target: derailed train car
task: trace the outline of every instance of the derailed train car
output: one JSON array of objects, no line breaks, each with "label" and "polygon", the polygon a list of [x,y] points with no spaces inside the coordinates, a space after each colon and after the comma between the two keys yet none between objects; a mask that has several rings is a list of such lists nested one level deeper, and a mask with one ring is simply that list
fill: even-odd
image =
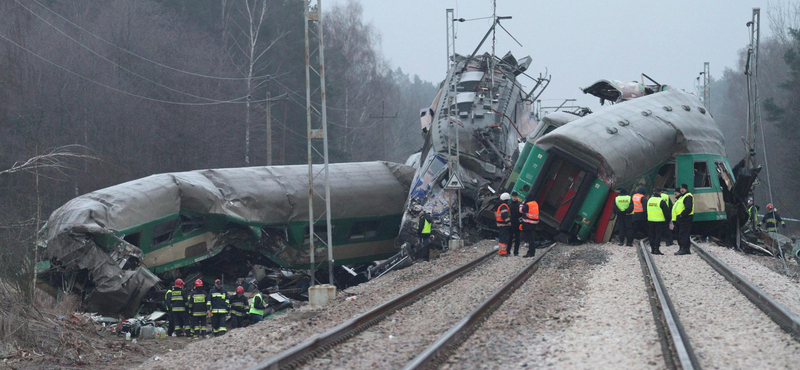
[{"label": "derailed train car", "polygon": [[[88,310],[111,314],[121,313],[127,315],[135,313],[145,296],[161,279],[170,280],[199,274],[233,279],[246,276],[255,265],[261,265],[280,277],[293,270],[305,270],[309,268],[308,167],[302,165],[204,170],[154,175],[79,196],[53,212],[42,232],[46,245],[46,260],[39,265],[39,280],[59,290],[81,294]],[[410,166],[386,162],[331,164],[330,171],[334,256],[336,265],[364,266],[397,253],[393,240],[398,233],[405,200],[414,171]],[[327,252],[322,247],[315,257],[318,262],[327,260]],[[315,233],[325,239],[326,229],[323,219]],[[314,212],[321,215],[325,208],[319,208]],[[322,202],[315,202],[315,207],[324,207]]]},{"label": "derailed train car", "polygon": [[539,203],[541,219],[550,231],[563,239],[607,241],[614,226],[612,214],[613,201],[619,186],[629,190],[644,185],[649,191],[654,187],[673,189],[683,183],[688,184],[695,200],[695,220],[710,228],[724,228],[725,221],[739,212],[750,185],[736,186],[734,173],[725,152],[723,135],[710,114],[695,96],[660,85],[621,84],[603,80],[584,90],[616,104],[562,125],[549,133],[527,143],[528,156],[520,159],[520,174],[512,188],[528,200],[534,199]]}]

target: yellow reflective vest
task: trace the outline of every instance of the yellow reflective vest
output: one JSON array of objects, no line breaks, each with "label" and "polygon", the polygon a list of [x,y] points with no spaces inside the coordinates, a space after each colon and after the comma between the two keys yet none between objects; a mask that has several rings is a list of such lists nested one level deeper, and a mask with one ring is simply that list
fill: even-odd
[{"label": "yellow reflective vest", "polygon": [[[685,207],[684,201],[687,196],[693,197],[691,193],[687,192],[678,198],[673,206],[673,220],[676,220],[677,216],[685,211]],[[689,215],[694,215],[694,202],[692,202],[692,208],[690,211]]]},{"label": "yellow reflective vest", "polygon": [[660,197],[653,196],[648,199],[647,206],[647,218],[649,222],[662,222],[666,221],[662,210],[661,205],[664,200]]}]

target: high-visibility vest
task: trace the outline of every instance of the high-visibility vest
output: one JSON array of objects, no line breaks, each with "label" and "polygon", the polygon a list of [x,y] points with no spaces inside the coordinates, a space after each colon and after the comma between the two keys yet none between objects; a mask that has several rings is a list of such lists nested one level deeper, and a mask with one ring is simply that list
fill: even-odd
[{"label": "high-visibility vest", "polygon": [[[687,192],[681,196],[676,200],[676,202],[673,207],[673,220],[676,220],[677,216],[677,215],[681,214],[685,210],[685,206],[684,201],[687,196],[692,197],[692,194]],[[689,215],[693,215],[694,213],[694,201],[692,204],[692,208]]]},{"label": "high-visibility vest", "polygon": [[258,299],[261,301],[261,305],[265,307],[265,303],[262,296],[260,292],[255,295],[251,304],[250,307],[249,313],[251,314],[255,314],[261,316],[265,315],[264,314],[264,309],[257,309],[255,306],[256,299]]},{"label": "high-visibility vest", "polygon": [[495,214],[497,226],[500,227],[510,226],[511,225],[510,221],[511,220],[507,221],[503,218],[502,211],[504,207],[506,209],[505,210],[508,214],[510,217],[510,210],[509,206],[505,203],[501,203],[496,210]]},{"label": "high-visibility vest", "polygon": [[660,207],[663,200],[661,197],[650,197],[647,203],[647,218],[649,222],[662,222],[666,221],[663,212]]},{"label": "high-visibility vest", "polygon": [[669,195],[665,193],[663,193],[662,192],[661,197],[665,202],[668,206],[670,200]]},{"label": "high-visibility vest", "polygon": [[[522,218],[522,222],[530,224],[539,224],[539,207],[537,201],[531,201],[526,203],[528,209],[526,214],[525,212],[525,217]],[[523,207],[521,205],[520,210],[521,211]]]},{"label": "high-visibility vest", "polygon": [[[632,197],[628,195],[618,195],[615,199],[615,203],[619,210],[622,211],[626,210],[629,206],[632,200]],[[630,214],[634,212],[629,213]]]},{"label": "high-visibility vest", "polygon": [[643,194],[634,194],[632,198],[632,199],[634,206],[633,212],[635,213],[639,213],[644,212],[644,209],[641,201],[644,196]]},{"label": "high-visibility vest", "polygon": [[165,296],[165,305],[167,309],[167,311],[170,311],[170,304],[172,292],[172,290],[170,289],[166,291]]},{"label": "high-visibility vest", "polygon": [[755,223],[758,221],[758,217],[757,210],[755,206],[750,206],[748,210],[748,218],[751,222]]},{"label": "high-visibility vest", "polygon": [[422,232],[422,234],[431,234],[431,228],[432,226],[430,222],[427,221],[429,220],[423,220],[424,224]]}]

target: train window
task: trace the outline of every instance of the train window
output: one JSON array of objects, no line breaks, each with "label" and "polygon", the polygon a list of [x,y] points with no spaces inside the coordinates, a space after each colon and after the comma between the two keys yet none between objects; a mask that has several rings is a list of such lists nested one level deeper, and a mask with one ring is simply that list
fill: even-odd
[{"label": "train window", "polygon": [[156,245],[161,244],[167,242],[172,239],[173,234],[177,223],[178,219],[171,219],[173,220],[164,221],[157,224],[153,227],[153,232],[152,245]]},{"label": "train window", "polygon": [[733,188],[733,180],[724,163],[720,162],[715,162],[716,170],[719,177],[721,181],[720,182],[725,184],[728,190]]},{"label": "train window", "polygon": [[[314,232],[316,237],[315,240],[315,246],[318,246],[327,243],[327,225],[314,225]],[[309,231],[309,227],[305,225],[304,238],[304,245],[308,246],[310,244]],[[335,226],[332,225],[332,231],[335,235]]]},{"label": "train window", "polygon": [[137,247],[141,246],[140,245],[141,236],[141,232],[137,232],[124,236],[123,240]]},{"label": "train window", "polygon": [[669,189],[676,189],[676,165],[674,162],[663,164],[659,170],[656,177],[655,185],[659,187],[663,187]]},{"label": "train window", "polygon": [[205,220],[204,216],[198,216],[180,215],[181,230],[184,235],[191,233],[193,231],[198,230],[203,228]]},{"label": "train window", "polygon": [[549,125],[545,130],[543,134],[544,135],[545,135],[551,132],[557,128],[558,128],[557,126],[553,125]]},{"label": "train window", "polygon": [[372,220],[370,221],[362,221],[354,223],[350,231],[348,238],[348,240],[356,240],[369,239],[377,237],[381,222],[380,220]]},{"label": "train window", "polygon": [[702,188],[710,188],[712,185],[707,161],[703,160],[694,162],[693,171],[694,187],[695,189]]}]

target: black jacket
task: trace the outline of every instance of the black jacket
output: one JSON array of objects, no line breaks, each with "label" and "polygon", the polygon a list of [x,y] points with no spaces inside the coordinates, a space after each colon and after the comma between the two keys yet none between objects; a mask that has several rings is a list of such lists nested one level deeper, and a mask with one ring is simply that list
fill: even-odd
[{"label": "black jacket", "polygon": [[173,287],[168,293],[166,297],[166,305],[169,311],[176,312],[185,312],[187,308],[188,304],[188,298],[187,292],[182,289],[177,287]]},{"label": "black jacket", "polygon": [[231,309],[231,313],[238,316],[242,316],[247,314],[249,310],[249,303],[247,297],[243,294],[237,294],[229,297]]},{"label": "black jacket", "polygon": [[520,218],[522,215],[520,209],[521,203],[513,200],[509,202],[510,212],[512,227],[514,227],[514,230],[517,230],[520,224]]},{"label": "black jacket", "polygon": [[189,294],[188,301],[188,306],[193,316],[204,316],[208,309],[207,293],[205,291],[202,287],[197,287]]},{"label": "black jacket", "polygon": [[227,313],[229,308],[230,304],[227,293],[223,288],[219,289],[215,287],[213,287],[208,294],[209,308],[213,313]]}]

